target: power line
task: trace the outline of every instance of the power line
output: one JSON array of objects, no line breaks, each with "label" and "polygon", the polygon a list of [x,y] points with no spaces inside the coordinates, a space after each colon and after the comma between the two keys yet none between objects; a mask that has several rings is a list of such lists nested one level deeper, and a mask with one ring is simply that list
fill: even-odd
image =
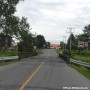
[{"label": "power line", "polygon": [[[63,50],[64,48],[64,42],[65,44],[65,51],[66,49],[66,36],[63,36],[63,43],[64,41],[63,45]],[[64,38],[65,39],[65,43],[64,40]]]},{"label": "power line", "polygon": [[[70,28],[66,28],[70,30],[65,32],[70,33],[70,35],[74,33],[75,31],[72,30],[76,28],[68,27]],[[71,45],[72,41],[71,40],[71,35],[70,38],[70,52],[72,48]]]}]

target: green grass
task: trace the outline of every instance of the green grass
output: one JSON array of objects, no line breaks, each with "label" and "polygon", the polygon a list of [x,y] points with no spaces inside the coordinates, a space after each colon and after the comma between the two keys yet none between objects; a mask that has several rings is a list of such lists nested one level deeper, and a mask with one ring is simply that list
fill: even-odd
[{"label": "green grass", "polygon": [[0,57],[11,56],[16,56],[16,52],[14,51],[8,52],[4,52],[0,51]]},{"label": "green grass", "polygon": [[[90,80],[90,69],[88,69],[84,67],[80,67],[73,64],[68,64],[68,65],[76,70],[82,74],[87,78]],[[90,57],[88,55],[86,59],[86,56],[82,55],[84,56],[82,56],[75,54],[73,57],[73,59],[77,60],[81,60],[81,61],[90,63]],[[56,53],[59,54],[60,50],[58,49],[57,48]]]},{"label": "green grass", "polygon": [[88,69],[84,67],[79,67],[73,64],[69,64],[69,66],[73,68],[82,74],[87,78],[90,80],[90,69]]},{"label": "green grass", "polygon": [[82,55],[81,56],[76,54],[73,56],[73,59],[78,60],[85,62],[90,63],[90,56],[86,56]]},{"label": "green grass", "polygon": [[58,49],[56,49],[56,53],[59,55],[60,50]]},{"label": "green grass", "polygon": [[90,50],[85,50],[87,49],[80,51],[80,52],[79,54],[77,50],[76,53],[72,58],[76,60],[79,60],[85,62],[90,63]]},{"label": "green grass", "polygon": [[16,63],[18,61],[16,60],[9,60],[11,61],[1,62],[0,61],[0,66],[8,65],[9,64]]},{"label": "green grass", "polygon": [[[85,62],[90,63],[90,51],[88,51],[85,55],[85,50],[84,52],[83,50],[81,55],[77,54],[75,54],[72,58],[76,60],[79,60]],[[56,52],[59,56],[60,51],[58,48],[56,51]]]}]

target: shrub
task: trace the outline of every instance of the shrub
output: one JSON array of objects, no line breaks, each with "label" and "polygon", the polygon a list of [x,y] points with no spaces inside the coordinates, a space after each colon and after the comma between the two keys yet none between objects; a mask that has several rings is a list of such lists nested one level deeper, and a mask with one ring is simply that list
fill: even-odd
[{"label": "shrub", "polygon": [[64,54],[71,56],[71,54],[70,50],[64,50],[63,53]]},{"label": "shrub", "polygon": [[74,50],[69,51],[71,50],[65,50],[64,49],[63,54],[69,55],[67,56],[73,57],[76,53],[76,51]]}]

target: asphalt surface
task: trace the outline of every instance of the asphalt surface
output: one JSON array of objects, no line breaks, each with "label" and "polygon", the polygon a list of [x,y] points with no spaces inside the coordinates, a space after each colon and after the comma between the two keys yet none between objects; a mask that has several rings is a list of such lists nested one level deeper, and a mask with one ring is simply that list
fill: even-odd
[{"label": "asphalt surface", "polygon": [[[90,90],[90,80],[87,79],[82,75],[72,68],[69,67],[63,60],[58,57],[55,51],[56,50],[51,49],[47,49],[42,51],[44,52],[38,56],[37,56],[20,61],[16,63],[0,67],[0,90]],[[78,88],[76,89],[70,89],[72,88]],[[85,89],[80,89],[82,87]]]}]

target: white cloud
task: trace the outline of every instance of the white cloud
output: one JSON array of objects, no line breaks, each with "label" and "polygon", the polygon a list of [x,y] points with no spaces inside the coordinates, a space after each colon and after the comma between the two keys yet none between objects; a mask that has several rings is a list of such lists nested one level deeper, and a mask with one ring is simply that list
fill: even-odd
[{"label": "white cloud", "polygon": [[52,18],[58,20],[63,20],[68,19],[75,18],[75,15],[73,13],[62,10],[63,11],[58,10],[54,10],[56,11],[46,9],[45,11],[45,9],[41,9],[40,12],[41,12],[43,16],[50,18]]},{"label": "white cloud", "polygon": [[18,4],[17,9],[16,15],[18,15],[20,17],[25,16],[27,17],[29,22],[30,22],[31,27],[33,28],[32,31],[34,31],[38,33],[39,34],[43,34],[47,40],[59,42],[59,40],[62,40],[62,36],[65,35],[68,37],[70,35],[66,33],[67,27],[73,27],[77,28],[74,30],[76,31],[75,34],[82,33],[82,29],[85,25],[89,24],[90,18],[89,19],[90,14],[89,12],[90,8],[90,4],[89,6],[90,0],[26,0],[24,1],[22,3],[22,1]]},{"label": "white cloud", "polygon": [[60,0],[33,0],[36,1],[44,3],[59,3],[63,1]]}]

